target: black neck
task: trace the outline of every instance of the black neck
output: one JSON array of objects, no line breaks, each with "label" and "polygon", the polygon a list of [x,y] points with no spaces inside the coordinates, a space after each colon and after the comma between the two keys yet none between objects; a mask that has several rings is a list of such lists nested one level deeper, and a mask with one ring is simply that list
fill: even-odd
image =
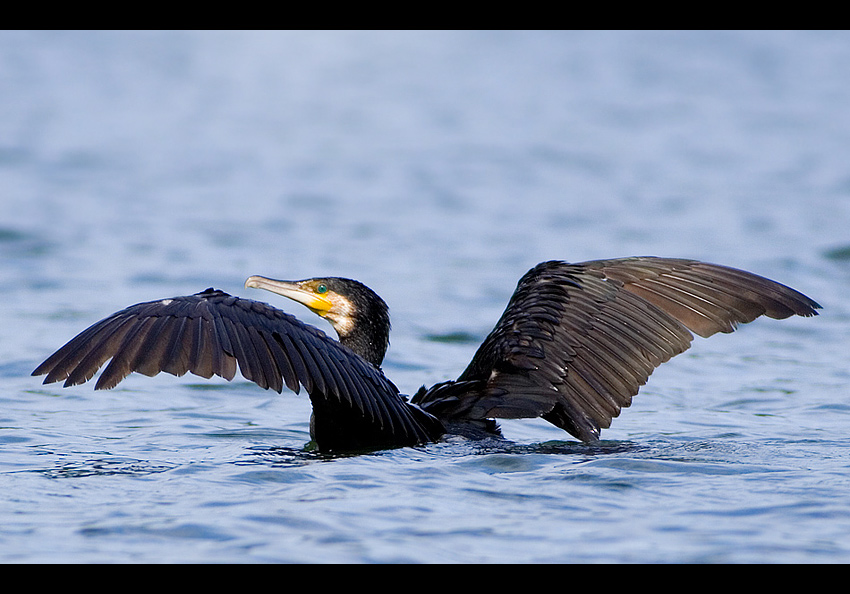
[{"label": "black neck", "polygon": [[345,336],[340,336],[340,342],[376,367],[380,367],[382,363],[389,345],[390,322],[387,308],[383,301],[377,301],[365,306],[362,310],[358,311],[353,329]]}]

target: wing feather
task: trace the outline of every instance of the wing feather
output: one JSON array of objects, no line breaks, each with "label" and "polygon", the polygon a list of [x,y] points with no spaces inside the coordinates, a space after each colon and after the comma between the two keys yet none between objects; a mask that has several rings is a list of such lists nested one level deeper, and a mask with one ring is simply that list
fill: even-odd
[{"label": "wing feather", "polygon": [[648,257],[588,261],[576,264],[555,261],[541,263],[523,277],[502,316],[457,381],[465,390],[451,390],[443,383],[429,390],[420,390],[413,401],[451,421],[541,416],[584,441],[592,441],[626,407],[657,366],[688,349],[695,333],[706,338],[717,332],[732,332],[738,323],[747,323],[762,315],[780,319],[792,315],[813,316],[820,305],[793,289],[751,273],[692,260]]},{"label": "wing feather", "polygon": [[194,295],[141,303],[127,308],[93,325],[72,339],[37,367],[32,375],[46,375],[45,384],[66,379],[65,386],[83,383],[92,378],[103,364],[110,360],[97,382],[96,389],[111,389],[133,371],[153,376],[162,371],[178,376],[188,372],[208,378],[215,374],[231,380],[238,369],[244,377],[264,388],[280,392],[284,386],[296,392],[303,386],[310,396],[323,436],[317,443],[324,450],[412,445],[437,439],[444,431],[441,423],[432,416],[409,404],[379,369],[322,332],[267,304],[234,297],[220,291],[210,289]]}]

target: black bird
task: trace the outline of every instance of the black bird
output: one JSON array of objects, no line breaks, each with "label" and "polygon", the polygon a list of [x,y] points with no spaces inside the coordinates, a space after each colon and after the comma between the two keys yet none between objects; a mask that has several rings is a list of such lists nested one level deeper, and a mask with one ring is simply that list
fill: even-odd
[{"label": "black bird", "polygon": [[458,379],[419,390],[409,402],[380,370],[389,342],[390,322],[386,303],[359,281],[333,277],[288,282],[251,275],[244,286],[265,289],[300,302],[332,324],[340,341],[267,304],[230,295],[211,288],[197,294],[137,304],[109,316],[80,333],[34,370],[33,375],[47,375],[43,383],[65,380],[65,387],[89,381],[108,358],[112,359],[96,383],[95,389],[112,389],[133,370],[152,377],[162,371],[180,376],[188,372],[207,378],[215,374],[231,381],[238,366],[244,378],[281,393],[284,385],[297,393],[302,385],[312,400],[311,436],[320,452],[368,450],[417,445],[437,440],[445,434],[499,435],[495,419],[541,417],[585,442],[594,442],[638,391],[657,366],[690,347],[693,332],[705,338],[717,332],[727,332],[762,315],[778,319],[816,315],[820,305],[796,290],[748,272],[693,260],[650,257],[637,257],[572,263],[552,261],[539,264],[523,276],[504,313]]}]

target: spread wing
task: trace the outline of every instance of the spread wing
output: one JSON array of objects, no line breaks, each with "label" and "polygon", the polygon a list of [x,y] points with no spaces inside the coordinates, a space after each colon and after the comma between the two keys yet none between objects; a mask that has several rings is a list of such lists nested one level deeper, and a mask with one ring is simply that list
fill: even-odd
[{"label": "spread wing", "polygon": [[[415,407],[409,405],[381,371],[321,331],[265,303],[235,297],[221,291],[210,289],[198,294],[136,304],[99,321],[71,340],[34,370],[33,375],[46,375],[44,384],[65,380],[65,387],[87,382],[107,360],[111,359],[96,383],[95,389],[111,389],[133,371],[152,376],[164,371],[179,377],[188,372],[207,378],[217,375],[229,380],[235,376],[237,365],[243,376],[263,388],[281,392],[284,385],[297,393],[302,385],[310,395],[315,407],[328,414],[340,413],[348,420],[355,418],[361,421],[357,430],[378,433],[380,445],[409,445],[431,441],[442,433],[439,423]],[[362,441],[368,441],[369,435],[361,435]]]},{"label": "spread wing", "polygon": [[706,338],[717,332],[732,332],[738,323],[748,323],[762,315],[779,319],[793,315],[812,316],[820,305],[791,288],[748,272],[691,260],[645,257],[578,262],[544,262],[525,274],[504,313],[454,386],[436,385],[431,397],[425,392],[413,401],[444,419],[464,419],[542,417],[584,441],[593,441],[630,402],[657,366],[689,348],[694,332]]}]

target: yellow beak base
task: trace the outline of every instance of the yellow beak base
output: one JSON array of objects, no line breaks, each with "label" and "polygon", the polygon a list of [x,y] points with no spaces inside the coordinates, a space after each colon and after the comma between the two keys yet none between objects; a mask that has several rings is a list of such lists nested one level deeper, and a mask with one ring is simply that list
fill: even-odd
[{"label": "yellow beak base", "polygon": [[333,307],[333,302],[324,295],[319,295],[309,288],[304,287],[305,281],[285,281],[273,279],[255,275],[248,278],[245,283],[245,288],[255,288],[264,289],[291,299],[304,305],[318,315],[323,316]]}]

